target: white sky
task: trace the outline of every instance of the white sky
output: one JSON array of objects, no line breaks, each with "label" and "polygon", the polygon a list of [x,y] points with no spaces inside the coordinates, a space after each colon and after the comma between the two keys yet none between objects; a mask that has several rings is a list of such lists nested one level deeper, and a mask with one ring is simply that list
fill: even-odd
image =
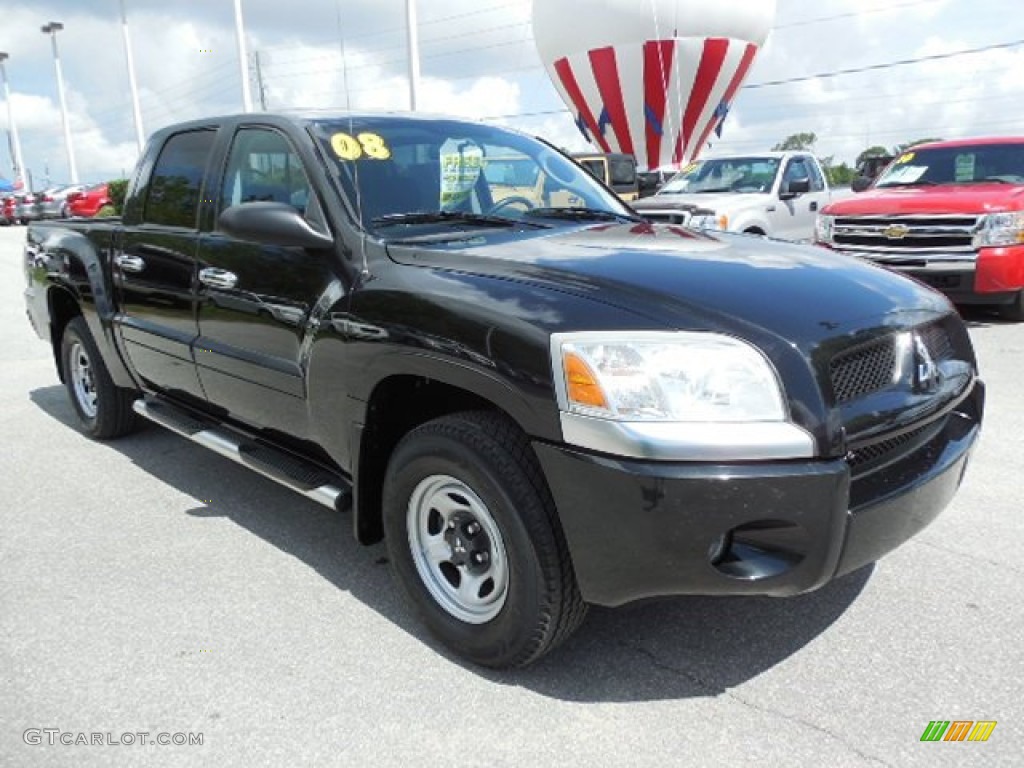
[{"label": "white sky", "polygon": [[[1024,21],[1021,0],[780,0],[776,24],[747,81],[751,85],[1018,41],[1020,46],[868,72],[741,91],[713,152],[764,150],[793,132],[812,131],[818,135],[817,153],[850,162],[867,146],[896,144],[918,138],[1024,133]],[[39,27],[52,19],[65,23],[58,36],[79,173],[84,181],[104,180],[130,170],[137,158],[117,0],[0,0],[0,50],[10,53],[6,66],[25,161],[36,187],[68,177],[50,43]],[[407,106],[404,0],[243,0],[249,50],[260,53],[269,107],[346,107],[345,79],[341,67],[342,35],[348,67],[348,101],[354,108],[401,109]],[[423,74],[420,108],[506,123],[541,135],[569,149],[586,147],[542,67],[533,43],[529,0],[418,0]],[[126,0],[147,134],[178,120],[242,109],[232,0]],[[0,139],[0,176],[12,176],[6,136]],[[7,128],[7,104],[0,102],[0,131]]]}]

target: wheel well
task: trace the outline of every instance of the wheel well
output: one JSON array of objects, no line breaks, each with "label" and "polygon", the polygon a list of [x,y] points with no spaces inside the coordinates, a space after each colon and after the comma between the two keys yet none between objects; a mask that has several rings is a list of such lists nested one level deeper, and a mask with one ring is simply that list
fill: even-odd
[{"label": "wheel well", "polygon": [[488,400],[465,390],[425,378],[413,376],[393,376],[379,383],[372,393],[367,408],[366,424],[361,438],[358,476],[356,480],[356,536],[361,543],[370,544],[380,541],[383,537],[381,506],[384,476],[392,451],[404,435],[421,424],[447,414],[470,410],[502,411]]},{"label": "wheel well", "polygon": [[752,226],[745,229],[743,231],[748,234],[762,235],[762,236],[766,234],[761,228],[756,226]]},{"label": "wheel well", "polygon": [[61,362],[61,344],[64,331],[68,323],[74,317],[81,315],[81,309],[71,294],[65,290],[54,288],[50,290],[49,301],[51,344],[58,375],[63,384],[64,380],[64,374]]}]

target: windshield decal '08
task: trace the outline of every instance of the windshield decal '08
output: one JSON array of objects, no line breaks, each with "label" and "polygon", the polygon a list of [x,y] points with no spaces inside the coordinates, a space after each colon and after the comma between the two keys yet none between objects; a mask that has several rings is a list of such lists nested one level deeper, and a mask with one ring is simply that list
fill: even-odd
[{"label": "windshield decal '08", "polygon": [[348,161],[355,161],[364,156],[370,159],[381,160],[387,160],[391,158],[391,152],[384,138],[378,134],[370,132],[359,133],[356,137],[343,132],[337,132],[331,136],[331,147],[340,159]]}]

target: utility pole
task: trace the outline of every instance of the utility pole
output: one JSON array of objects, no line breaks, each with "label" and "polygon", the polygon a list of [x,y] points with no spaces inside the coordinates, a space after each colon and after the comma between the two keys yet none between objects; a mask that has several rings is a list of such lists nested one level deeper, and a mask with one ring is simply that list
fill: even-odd
[{"label": "utility pole", "polygon": [[244,27],[241,4],[241,0],[234,0],[234,6],[238,52],[242,89],[243,112],[252,112],[253,108],[248,67]]},{"label": "utility pole", "polygon": [[255,51],[253,57],[253,64],[254,74],[261,110],[265,112],[267,109],[266,90],[262,70],[259,51]]},{"label": "utility pole", "polygon": [[57,43],[57,37],[56,33],[64,28],[62,23],[52,21],[41,28],[41,31],[51,37],[52,48],[54,59],[59,101],[61,109],[64,137],[69,166],[70,178],[71,183],[78,184],[79,180],[73,147],[60,60]]},{"label": "utility pole", "polygon": [[420,77],[420,63],[418,29],[416,0],[406,0],[408,54],[409,76],[409,96],[410,110],[414,112],[417,110],[417,99]]},{"label": "utility pole", "polygon": [[19,137],[15,120],[10,89],[4,62],[10,57],[6,52],[0,52],[0,78],[3,82],[3,92],[7,106],[9,131],[11,140],[14,177],[15,185],[20,178],[23,185],[29,183],[26,175]]},{"label": "utility pole", "polygon": [[137,145],[140,157],[145,144],[145,138],[142,115],[140,105],[131,44],[129,33],[124,0],[120,0],[121,21],[132,102]]}]

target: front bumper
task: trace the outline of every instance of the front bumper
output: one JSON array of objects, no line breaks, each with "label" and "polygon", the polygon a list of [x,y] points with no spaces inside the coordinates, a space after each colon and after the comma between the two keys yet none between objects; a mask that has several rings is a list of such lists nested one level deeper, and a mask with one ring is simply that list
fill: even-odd
[{"label": "front bumper", "polygon": [[914,278],[947,295],[953,303],[965,305],[972,304],[998,305],[1013,302],[1024,287],[1024,246],[988,247],[979,249],[977,253],[938,256],[924,252],[918,259],[905,252],[897,257],[878,253],[861,251],[829,243],[825,246],[845,255],[862,258]]},{"label": "front bumper", "polygon": [[950,501],[961,481],[980,428],[984,397],[983,385],[979,382],[929,441],[862,476],[853,476],[845,459],[728,464],[646,462],[596,455],[565,446],[538,443],[534,446],[555,500],[584,599],[593,604],[614,606],[651,596],[693,594],[791,595],[809,591],[881,557],[926,527]]}]

